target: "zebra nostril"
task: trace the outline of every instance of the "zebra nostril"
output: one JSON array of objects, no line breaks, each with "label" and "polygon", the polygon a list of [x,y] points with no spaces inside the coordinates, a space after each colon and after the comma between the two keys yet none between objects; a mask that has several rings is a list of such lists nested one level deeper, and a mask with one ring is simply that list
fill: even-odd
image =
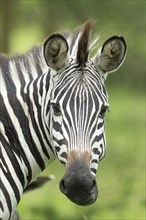
[{"label": "zebra nostril", "polygon": [[67,194],[68,192],[67,188],[65,184],[65,180],[63,178],[60,182],[60,189],[63,194]]},{"label": "zebra nostril", "polygon": [[92,185],[90,189],[94,191],[96,187],[96,180],[93,180],[93,181]]},{"label": "zebra nostril", "polygon": [[96,180],[93,180],[92,188],[96,187]]}]

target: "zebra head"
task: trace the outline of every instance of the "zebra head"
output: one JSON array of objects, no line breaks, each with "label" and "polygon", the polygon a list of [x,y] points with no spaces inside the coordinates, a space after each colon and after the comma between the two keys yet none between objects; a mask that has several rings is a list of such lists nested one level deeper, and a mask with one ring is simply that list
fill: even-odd
[{"label": "zebra head", "polygon": [[90,20],[81,28],[76,31],[72,41],[67,35],[55,34],[51,35],[46,41],[44,45],[44,57],[47,64],[51,69],[52,79],[52,88],[50,102],[50,133],[52,142],[52,146],[57,157],[66,167],[66,172],[60,183],[60,190],[72,201],[80,205],[89,205],[96,201],[98,194],[95,177],[99,161],[104,157],[106,150],[105,130],[104,123],[105,114],[109,106],[107,93],[104,84],[104,80],[107,74],[108,73],[116,70],[121,64],[125,56],[126,50],[126,44],[124,38],[120,36],[114,36],[107,40],[93,58],[88,57],[92,46],[88,44],[92,23]]}]

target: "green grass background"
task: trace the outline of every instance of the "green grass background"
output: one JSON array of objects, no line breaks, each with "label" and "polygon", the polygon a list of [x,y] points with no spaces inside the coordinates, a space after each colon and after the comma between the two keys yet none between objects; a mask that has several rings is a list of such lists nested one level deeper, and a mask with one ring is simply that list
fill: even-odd
[{"label": "green grass background", "polygon": [[144,131],[145,127],[145,101],[144,93],[139,93],[128,88],[118,86],[120,88],[108,88],[110,105],[110,113],[107,113],[106,118],[107,153],[105,158],[100,162],[97,174],[97,183],[99,190],[99,196],[97,201],[93,205],[84,207],[78,206],[69,201],[59,190],[59,182],[65,171],[64,167],[56,160],[46,169],[42,175],[54,174],[56,178],[48,183],[42,188],[26,194],[23,197],[18,207],[18,210],[22,220],[53,220],[57,219],[68,220],[86,219],[91,220],[101,219],[114,220],[140,220],[145,219],[145,149],[144,147],[145,135]]}]

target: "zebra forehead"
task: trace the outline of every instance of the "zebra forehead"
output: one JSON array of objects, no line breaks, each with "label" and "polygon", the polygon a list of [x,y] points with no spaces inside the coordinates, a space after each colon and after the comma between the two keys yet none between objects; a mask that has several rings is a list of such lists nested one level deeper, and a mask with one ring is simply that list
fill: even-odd
[{"label": "zebra forehead", "polygon": [[[89,67],[86,67],[86,71],[84,71],[84,74],[81,74],[81,67],[80,70],[75,70],[74,72],[66,71],[66,73],[62,73],[59,77],[55,83],[53,94],[54,98],[59,102],[59,100],[63,98],[63,100],[67,102],[69,98],[69,100],[74,100],[74,98],[75,96],[77,101],[78,97],[80,101],[86,101],[86,99],[94,101],[98,99],[101,99],[104,103],[104,98],[106,103],[107,99],[107,95],[104,84],[103,83],[101,78],[97,72],[89,65]],[[66,96],[65,100],[63,97],[65,97]],[[92,72],[91,70],[92,68]]]},{"label": "zebra forehead", "polygon": [[[86,105],[88,101],[88,105],[90,102],[89,109],[90,109],[93,103],[94,103],[96,107],[99,106],[99,102],[102,103],[106,103],[108,102],[108,98],[103,86],[101,83],[101,82],[96,81],[95,80],[91,82],[89,81],[88,83],[88,78],[86,81],[82,80],[75,79],[73,83],[73,81],[63,83],[55,88],[54,93],[54,101],[64,105],[65,106],[67,106],[67,104],[72,104],[70,105],[74,106],[76,102],[76,105],[79,106],[79,102],[81,105],[81,103]],[[98,85],[97,84],[97,83],[98,82]],[[102,96],[101,94],[102,92]]]}]

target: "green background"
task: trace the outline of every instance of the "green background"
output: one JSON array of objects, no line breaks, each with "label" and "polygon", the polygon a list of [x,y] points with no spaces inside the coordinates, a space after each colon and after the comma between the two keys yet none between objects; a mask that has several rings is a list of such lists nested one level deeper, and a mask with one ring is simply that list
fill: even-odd
[{"label": "green background", "polygon": [[100,34],[99,47],[108,38],[114,35],[122,35],[126,40],[128,49],[125,61],[121,68],[115,73],[109,75],[106,82],[106,86],[109,94],[110,112],[106,116],[107,155],[99,165],[99,169],[97,173],[97,182],[99,190],[99,197],[96,203],[87,207],[78,206],[70,202],[59,190],[59,182],[65,171],[64,167],[56,160],[46,169],[42,175],[47,175],[54,174],[56,177],[40,189],[25,194],[22,199],[18,207],[19,213],[22,220],[45,220],[49,219],[53,220],[58,219],[67,220],[88,219],[95,219],[133,220],[137,220],[145,219],[145,119],[145,20],[146,8],[145,1],[141,0],[94,0],[96,1],[88,0],[84,1],[80,0],[67,1],[56,0],[52,1],[26,0],[0,0],[0,52],[11,54],[24,52],[31,47],[36,44],[44,41],[48,35],[54,32],[61,32],[65,30],[73,30],[90,18],[94,18],[96,22],[93,33],[94,36]]}]

